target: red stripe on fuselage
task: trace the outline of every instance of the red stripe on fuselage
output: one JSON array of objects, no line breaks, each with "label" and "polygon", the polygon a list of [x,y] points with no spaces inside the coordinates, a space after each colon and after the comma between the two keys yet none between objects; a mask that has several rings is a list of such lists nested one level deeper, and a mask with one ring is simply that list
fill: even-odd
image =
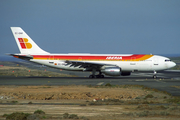
[{"label": "red stripe on fuselage", "polygon": [[[85,60],[127,60],[138,59],[146,55],[138,55],[134,54],[136,55],[125,56],[121,55],[123,56],[113,55],[103,55],[105,56],[101,55],[103,56],[88,55],[31,55],[35,58],[33,59],[45,59],[49,60],[47,59],[62,60],[80,60],[78,59]],[[108,59],[106,58],[110,57],[112,58]]]}]

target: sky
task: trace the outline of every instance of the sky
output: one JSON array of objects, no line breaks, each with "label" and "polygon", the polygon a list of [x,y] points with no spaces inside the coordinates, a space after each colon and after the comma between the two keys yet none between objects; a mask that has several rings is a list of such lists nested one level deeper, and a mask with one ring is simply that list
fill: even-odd
[{"label": "sky", "polygon": [[4,55],[7,53],[20,53],[17,45],[10,29],[10,27],[20,27],[43,49],[51,53],[81,53],[104,54],[180,54],[180,0],[0,0],[0,55]]}]

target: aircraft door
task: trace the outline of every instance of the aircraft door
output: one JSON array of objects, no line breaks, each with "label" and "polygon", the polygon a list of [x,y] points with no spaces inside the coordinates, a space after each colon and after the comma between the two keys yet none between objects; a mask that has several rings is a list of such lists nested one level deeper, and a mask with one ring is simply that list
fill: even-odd
[{"label": "aircraft door", "polygon": [[153,60],[152,65],[153,63],[153,69],[157,69],[159,66],[159,62],[158,58],[155,57]]},{"label": "aircraft door", "polygon": [[157,65],[155,66],[159,65],[158,58],[154,58],[153,61],[153,65]]},{"label": "aircraft door", "polygon": [[137,64],[136,57],[132,57],[130,62],[130,66],[132,69],[132,71],[138,71],[137,66]]}]

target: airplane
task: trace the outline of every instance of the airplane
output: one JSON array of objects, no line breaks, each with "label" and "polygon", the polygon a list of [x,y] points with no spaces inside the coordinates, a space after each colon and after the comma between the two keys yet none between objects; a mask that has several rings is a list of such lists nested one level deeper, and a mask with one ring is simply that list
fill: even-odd
[{"label": "airplane", "polygon": [[[51,67],[64,70],[79,71],[91,71],[93,75],[89,75],[89,78],[104,78],[104,75],[113,76],[127,76],[131,75],[131,72],[153,72],[153,78],[157,78],[157,72],[160,71],[169,69],[177,65],[169,59],[169,58],[157,55],[145,54],[75,54],[70,53],[68,54],[52,54],[42,49],[24,32],[22,28],[18,27],[11,27],[12,32],[14,36],[16,42],[20,51],[20,53],[14,54],[9,54],[12,56],[32,62]],[[100,72],[97,75],[96,72]]]}]

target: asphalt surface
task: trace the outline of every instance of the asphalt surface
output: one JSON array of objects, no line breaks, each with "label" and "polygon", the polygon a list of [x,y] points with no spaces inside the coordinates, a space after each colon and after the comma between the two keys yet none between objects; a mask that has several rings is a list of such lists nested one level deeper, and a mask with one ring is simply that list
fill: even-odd
[{"label": "asphalt surface", "polygon": [[90,74],[88,73],[80,73],[82,77],[73,77],[75,78],[69,77],[18,77],[0,76],[0,85],[104,85],[108,83],[112,84],[113,85],[143,85],[147,87],[154,88],[155,88],[162,91],[166,91],[174,96],[180,96],[180,88],[176,88],[172,86],[180,86],[180,71],[168,71],[164,72],[161,72],[157,74],[158,78],[156,79],[152,79],[153,73],[132,73],[132,75],[130,76],[110,77],[101,78],[93,79],[89,79],[88,77],[84,77],[82,76],[87,76]]}]

